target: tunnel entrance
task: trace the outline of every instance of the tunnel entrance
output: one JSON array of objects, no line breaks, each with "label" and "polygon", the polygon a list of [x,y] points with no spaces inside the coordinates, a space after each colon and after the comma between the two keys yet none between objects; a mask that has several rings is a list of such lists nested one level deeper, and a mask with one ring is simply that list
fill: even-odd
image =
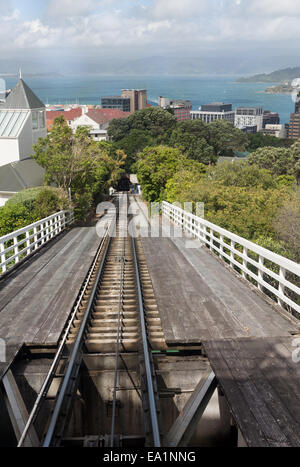
[{"label": "tunnel entrance", "polygon": [[131,184],[129,175],[125,174],[121,178],[118,183],[117,190],[120,192],[129,192],[131,187]]}]

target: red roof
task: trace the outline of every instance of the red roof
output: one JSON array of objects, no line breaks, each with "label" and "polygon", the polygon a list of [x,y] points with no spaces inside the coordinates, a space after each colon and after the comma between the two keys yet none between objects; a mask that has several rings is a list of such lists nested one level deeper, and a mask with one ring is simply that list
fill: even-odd
[{"label": "red roof", "polygon": [[82,114],[82,107],[77,107],[79,108],[75,108],[68,111],[47,111],[46,114],[47,123],[47,127],[49,130],[52,126],[55,118],[63,116],[66,120],[67,121],[71,121],[81,116]]},{"label": "red roof", "polygon": [[124,112],[118,109],[93,109],[88,111],[87,116],[93,120],[100,125],[110,121],[114,119],[122,118],[126,118],[132,114],[129,112]]}]

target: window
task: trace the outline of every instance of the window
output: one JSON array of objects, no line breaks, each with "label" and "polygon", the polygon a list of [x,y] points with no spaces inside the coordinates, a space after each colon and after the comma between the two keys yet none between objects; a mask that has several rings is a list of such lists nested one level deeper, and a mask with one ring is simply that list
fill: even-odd
[{"label": "window", "polygon": [[39,126],[38,117],[38,111],[33,111],[32,114],[32,126],[33,130],[37,130]]},{"label": "window", "polygon": [[44,129],[45,127],[45,113],[44,111],[40,111],[39,114],[39,127],[40,129]]}]

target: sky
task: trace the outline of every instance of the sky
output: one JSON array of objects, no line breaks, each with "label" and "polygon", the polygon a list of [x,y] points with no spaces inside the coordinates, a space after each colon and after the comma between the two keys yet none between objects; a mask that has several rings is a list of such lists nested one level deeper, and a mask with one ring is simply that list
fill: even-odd
[{"label": "sky", "polygon": [[44,62],[62,62],[66,57],[88,62],[97,58],[130,59],[154,56],[215,57],[228,57],[230,68],[230,58],[252,57],[251,64],[256,57],[259,69],[266,63],[266,67],[295,66],[300,65],[300,0],[0,0],[0,59],[9,59],[17,62],[19,58]]}]

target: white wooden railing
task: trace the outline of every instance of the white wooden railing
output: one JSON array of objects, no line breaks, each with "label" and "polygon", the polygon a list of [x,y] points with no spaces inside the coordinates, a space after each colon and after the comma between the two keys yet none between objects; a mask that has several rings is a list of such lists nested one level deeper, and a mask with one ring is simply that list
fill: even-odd
[{"label": "white wooden railing", "polygon": [[162,213],[173,222],[194,237],[198,239],[246,279],[247,279],[261,291],[265,293],[278,303],[282,307],[290,311],[293,310],[300,313],[300,289],[298,285],[300,284],[300,265],[288,259],[228,231],[204,219],[186,211],[175,205],[163,202],[162,209]]},{"label": "white wooden railing", "polygon": [[60,212],[4,236],[0,237],[0,276],[10,270],[23,260],[61,232],[74,221],[74,216],[72,211],[60,211]]}]

